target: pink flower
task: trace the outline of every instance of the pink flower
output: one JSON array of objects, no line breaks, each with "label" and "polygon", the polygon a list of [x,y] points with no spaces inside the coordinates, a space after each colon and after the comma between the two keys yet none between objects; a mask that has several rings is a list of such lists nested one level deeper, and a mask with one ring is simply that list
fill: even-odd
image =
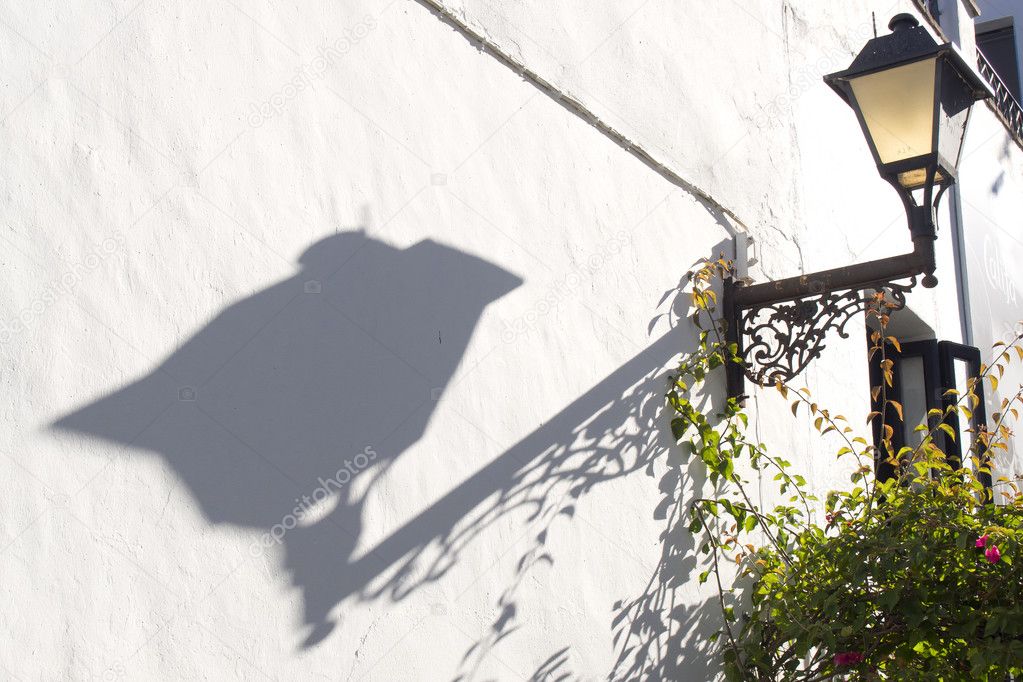
[{"label": "pink flower", "polygon": [[981,548],[985,546],[989,536],[986,534],[977,539],[975,545],[977,548]]},{"label": "pink flower", "polygon": [[1000,559],[1001,555],[997,545],[993,545],[985,551],[985,556],[987,560],[991,563],[997,563]]},{"label": "pink flower", "polygon": [[845,666],[854,665],[861,662],[863,660],[863,656],[860,652],[852,651],[844,652],[834,655],[833,660],[834,665],[839,666]]}]

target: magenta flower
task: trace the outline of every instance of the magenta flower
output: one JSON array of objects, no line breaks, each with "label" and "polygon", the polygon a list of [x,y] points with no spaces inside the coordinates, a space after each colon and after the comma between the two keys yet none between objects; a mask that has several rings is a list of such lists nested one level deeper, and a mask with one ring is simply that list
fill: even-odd
[{"label": "magenta flower", "polygon": [[986,534],[977,539],[975,545],[978,548],[983,548],[986,544],[986,543],[989,538],[990,537]]},{"label": "magenta flower", "polygon": [[987,560],[991,563],[997,563],[1000,559],[1001,555],[997,545],[993,545],[985,551],[985,556]]},{"label": "magenta flower", "polygon": [[833,660],[834,665],[839,666],[845,666],[854,665],[861,662],[863,660],[863,656],[860,652],[852,651],[839,653],[834,655]]}]

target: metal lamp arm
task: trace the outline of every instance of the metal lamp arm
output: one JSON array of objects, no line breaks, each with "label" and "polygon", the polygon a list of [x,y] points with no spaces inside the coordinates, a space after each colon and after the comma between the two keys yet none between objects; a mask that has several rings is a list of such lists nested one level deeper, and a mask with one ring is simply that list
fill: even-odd
[{"label": "metal lamp arm", "polygon": [[905,295],[915,284],[918,276],[923,275],[923,285],[929,288],[937,284],[933,274],[935,269],[934,232],[914,230],[914,249],[910,253],[749,286],[728,278],[724,283],[723,304],[727,343],[736,345],[743,364],[730,363],[727,378],[729,397],[742,397],[744,390],[744,377],[760,385],[793,379],[812,360],[820,356],[829,330],[835,330],[843,338],[848,338],[845,327],[852,317],[865,309],[874,297],[862,294],[864,290],[884,290],[891,300],[891,310],[898,310],[905,306]]}]

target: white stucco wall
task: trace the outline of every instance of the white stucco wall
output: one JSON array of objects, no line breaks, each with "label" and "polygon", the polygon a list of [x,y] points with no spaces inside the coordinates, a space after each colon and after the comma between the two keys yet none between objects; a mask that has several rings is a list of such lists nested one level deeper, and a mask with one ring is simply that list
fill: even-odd
[{"label": "white stucco wall", "polygon": [[[981,349],[986,359],[994,356],[989,350],[997,342],[1010,343],[1020,331],[1021,309],[1023,305],[1023,278],[1018,265],[1023,257],[1023,240],[1020,233],[1023,218],[1023,151],[1010,137],[999,119],[989,109],[978,107],[973,118],[969,144],[964,150],[961,172],[961,187],[965,265],[967,275],[970,325],[973,345]],[[988,408],[992,413],[1000,410],[1002,399],[1011,399],[1023,381],[1023,367],[1015,361],[995,391],[989,384],[986,388]],[[1013,442],[1011,451],[1003,460],[1002,474],[1023,474],[1023,462],[1017,443]]]},{"label": "white stucco wall", "polygon": [[[712,626],[715,606],[689,579],[665,602],[647,585],[662,556],[661,478],[669,462],[658,375],[692,339],[690,330],[671,327],[662,298],[696,259],[731,249],[731,235],[746,228],[757,239],[755,277],[780,277],[909,249],[901,205],[876,174],[850,111],[819,80],[844,65],[869,36],[872,10],[881,26],[911,2],[684,4],[660,1],[570,3],[449,1],[451,14],[548,84],[540,89],[418,1],[273,3],[93,2],[7,3],[0,11],[0,180],[5,297],[0,298],[0,421],[2,613],[0,671],[11,679],[530,679],[631,677],[657,666],[623,651],[620,616],[637,599],[684,636]],[[867,382],[861,337],[832,344],[804,380],[838,412],[866,413]],[[757,433],[793,453],[822,489],[842,480],[842,472],[814,455],[805,429],[777,417],[784,408],[766,394],[755,401]],[[953,271],[942,262],[942,287],[913,306],[936,326],[958,334]],[[680,679],[709,679],[714,665],[699,647],[681,646],[662,671]],[[627,139],[671,172],[661,172],[622,147]],[[330,492],[300,523],[294,507]]]}]

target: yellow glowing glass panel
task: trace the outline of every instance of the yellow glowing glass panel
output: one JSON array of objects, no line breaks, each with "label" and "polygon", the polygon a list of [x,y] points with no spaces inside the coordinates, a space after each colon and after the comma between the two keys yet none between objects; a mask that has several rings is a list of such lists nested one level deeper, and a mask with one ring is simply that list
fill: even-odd
[{"label": "yellow glowing glass panel", "polygon": [[881,163],[886,164],[927,154],[933,152],[936,58],[931,58],[851,79],[850,85]]}]

